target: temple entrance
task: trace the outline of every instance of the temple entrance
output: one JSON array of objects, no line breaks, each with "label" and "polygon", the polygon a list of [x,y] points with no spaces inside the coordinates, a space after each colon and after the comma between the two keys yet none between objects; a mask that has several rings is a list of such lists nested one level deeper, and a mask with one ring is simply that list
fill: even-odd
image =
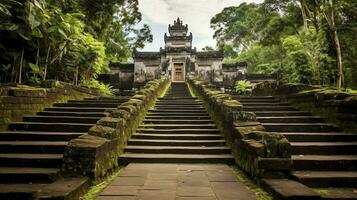
[{"label": "temple entrance", "polygon": [[172,73],[172,81],[175,82],[184,82],[185,80],[184,73],[185,75],[184,70],[184,63],[174,63]]}]

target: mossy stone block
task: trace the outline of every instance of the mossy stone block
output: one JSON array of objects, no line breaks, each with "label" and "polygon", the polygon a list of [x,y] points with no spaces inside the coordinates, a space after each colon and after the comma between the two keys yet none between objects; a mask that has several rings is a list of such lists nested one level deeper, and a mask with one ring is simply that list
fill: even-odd
[{"label": "mossy stone block", "polygon": [[94,136],[101,137],[109,139],[113,139],[118,137],[118,136],[115,129],[111,127],[99,125],[95,125],[89,129],[88,134]]}]

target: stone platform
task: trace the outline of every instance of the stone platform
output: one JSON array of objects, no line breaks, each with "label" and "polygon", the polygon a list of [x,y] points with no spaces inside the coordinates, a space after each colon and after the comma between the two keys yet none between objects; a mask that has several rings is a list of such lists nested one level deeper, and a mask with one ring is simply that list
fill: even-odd
[{"label": "stone platform", "polygon": [[127,166],[113,182],[98,196],[97,200],[132,200],[136,199],[147,200],[157,200],[161,199],[168,200],[230,200],[236,199],[249,200],[257,199],[255,193],[247,189],[245,185],[237,180],[236,176],[230,167],[224,164],[159,164],[137,163],[132,163]]}]

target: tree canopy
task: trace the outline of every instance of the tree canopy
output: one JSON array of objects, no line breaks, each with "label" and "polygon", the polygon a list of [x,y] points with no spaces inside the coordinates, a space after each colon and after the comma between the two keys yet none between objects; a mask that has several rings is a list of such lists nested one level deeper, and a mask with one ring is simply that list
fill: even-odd
[{"label": "tree canopy", "polygon": [[144,25],[139,29],[133,28],[141,19],[141,14],[138,9],[138,0],[104,0],[98,1],[90,0],[4,0],[0,2],[0,82],[24,82],[37,83],[47,79],[53,79],[85,85],[98,84],[94,79],[98,74],[109,70],[108,63],[116,61],[125,62],[131,57],[131,48],[144,48],[144,43],[153,41],[149,25]]},{"label": "tree canopy", "polygon": [[265,0],[262,4],[243,3],[238,6],[228,7],[211,19],[211,26],[215,31],[214,37],[219,48],[224,50],[226,58],[225,62],[236,62],[247,61],[249,65],[249,71],[257,73],[276,73],[281,80],[289,82],[294,82],[352,87],[357,87],[357,43],[357,18],[357,2],[346,0],[316,0],[312,1],[300,0]]}]

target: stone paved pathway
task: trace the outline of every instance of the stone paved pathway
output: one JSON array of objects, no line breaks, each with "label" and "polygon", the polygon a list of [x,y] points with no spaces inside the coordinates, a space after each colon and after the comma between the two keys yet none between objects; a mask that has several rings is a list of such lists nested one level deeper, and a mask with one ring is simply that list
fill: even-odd
[{"label": "stone paved pathway", "polygon": [[230,167],[224,164],[148,164],[132,163],[127,166],[113,182],[98,196],[97,200],[173,200],[251,200],[256,199],[255,193],[247,189],[245,185],[237,180],[235,175]]}]

